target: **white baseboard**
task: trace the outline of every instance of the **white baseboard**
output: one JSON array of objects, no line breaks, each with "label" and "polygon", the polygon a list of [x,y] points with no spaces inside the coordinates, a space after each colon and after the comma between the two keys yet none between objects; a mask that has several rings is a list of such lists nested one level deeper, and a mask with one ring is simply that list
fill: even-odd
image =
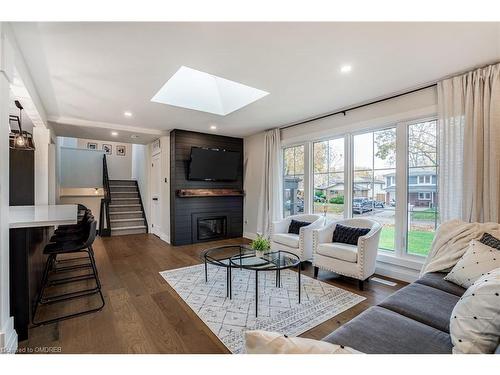
[{"label": "white baseboard", "polygon": [[257,238],[257,234],[256,233],[248,232],[243,232],[243,237],[248,239],[253,240]]},{"label": "white baseboard", "polygon": [[13,325],[13,317],[10,317],[5,325],[0,332],[0,353],[16,353],[18,346],[18,337]]},{"label": "white baseboard", "polygon": [[170,236],[162,232],[161,232],[159,236],[161,240],[162,240],[167,243],[170,244]]},{"label": "white baseboard", "polygon": [[411,283],[417,280],[419,275],[419,271],[417,270],[391,264],[381,262],[377,260],[375,273],[379,275],[389,277],[395,279],[400,280]]}]

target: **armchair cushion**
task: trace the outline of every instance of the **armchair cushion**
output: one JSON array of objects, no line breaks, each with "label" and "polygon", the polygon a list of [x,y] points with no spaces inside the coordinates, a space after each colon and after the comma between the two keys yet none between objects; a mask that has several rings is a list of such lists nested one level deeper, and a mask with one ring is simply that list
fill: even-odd
[{"label": "armchair cushion", "polygon": [[334,243],[320,243],[317,249],[317,253],[324,256],[341,260],[353,263],[357,263],[357,254],[358,250],[357,246],[341,243],[336,242]]},{"label": "armchair cushion", "polygon": [[365,235],[370,232],[370,228],[361,228],[344,226],[337,223],[334,230],[333,235],[332,242],[336,242],[353,245],[358,245],[358,238]]},{"label": "armchair cushion", "polygon": [[276,233],[271,236],[271,240],[277,243],[293,248],[299,248],[299,235],[295,234],[287,233]]},{"label": "armchair cushion", "polygon": [[288,233],[293,234],[295,234],[299,235],[301,226],[302,227],[307,226],[311,224],[310,222],[294,220],[292,219],[289,226],[288,231]]}]

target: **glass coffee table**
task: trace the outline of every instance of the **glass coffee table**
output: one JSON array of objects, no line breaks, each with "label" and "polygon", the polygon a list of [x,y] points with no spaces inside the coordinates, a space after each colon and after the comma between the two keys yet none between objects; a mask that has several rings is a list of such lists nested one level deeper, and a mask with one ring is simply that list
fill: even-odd
[{"label": "glass coffee table", "polygon": [[232,298],[231,282],[232,278],[232,269],[245,269],[255,271],[255,298],[256,300],[255,307],[256,317],[258,314],[258,288],[259,272],[272,271],[276,272],[276,287],[281,287],[281,271],[285,269],[297,268],[298,278],[298,302],[301,303],[301,275],[300,258],[296,255],[287,251],[277,250],[272,250],[262,255],[257,253],[247,245],[227,245],[209,249],[203,252],[203,256],[205,264],[205,277],[208,282],[208,272],[207,265],[211,264],[226,268],[226,277],[227,297]]}]

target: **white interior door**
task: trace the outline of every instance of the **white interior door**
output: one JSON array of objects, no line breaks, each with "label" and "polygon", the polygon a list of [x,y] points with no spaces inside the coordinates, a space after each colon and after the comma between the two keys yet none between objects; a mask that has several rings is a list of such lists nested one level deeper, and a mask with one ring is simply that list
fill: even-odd
[{"label": "white interior door", "polygon": [[151,233],[160,236],[161,234],[161,225],[160,221],[161,213],[161,195],[160,191],[161,187],[161,154],[157,154],[152,157],[151,172],[151,193],[150,195],[152,200],[151,203],[151,221],[150,225],[151,229]]}]

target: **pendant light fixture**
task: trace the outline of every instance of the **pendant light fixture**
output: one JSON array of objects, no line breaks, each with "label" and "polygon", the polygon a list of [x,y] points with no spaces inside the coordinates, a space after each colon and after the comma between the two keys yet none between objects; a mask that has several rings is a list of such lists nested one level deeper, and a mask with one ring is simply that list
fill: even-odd
[{"label": "pendant light fixture", "polygon": [[22,112],[23,108],[19,101],[15,99],[15,104],[19,111],[19,116],[11,115],[9,117],[9,124],[13,123],[17,123],[19,130],[14,130],[11,126],[11,131],[9,135],[9,147],[13,149],[24,150],[35,150],[35,147],[32,134],[26,131],[22,131]]}]

